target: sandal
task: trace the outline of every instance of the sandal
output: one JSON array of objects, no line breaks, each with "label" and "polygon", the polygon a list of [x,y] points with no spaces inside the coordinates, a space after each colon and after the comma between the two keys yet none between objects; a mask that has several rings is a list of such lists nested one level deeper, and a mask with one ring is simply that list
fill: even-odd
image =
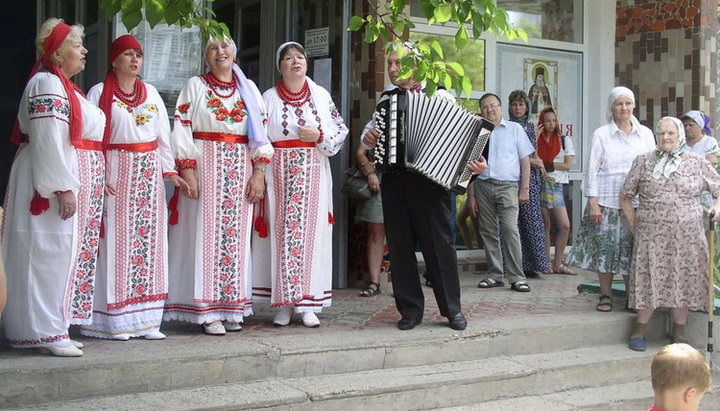
[{"label": "sandal", "polygon": [[511,290],[519,292],[530,292],[531,290],[529,286],[526,282],[522,281],[518,281],[516,282],[511,284]]},{"label": "sandal", "polygon": [[557,268],[553,270],[554,273],[561,274],[572,275],[576,275],[578,274],[563,264],[559,265]]},{"label": "sandal", "polygon": [[498,281],[491,278],[486,278],[488,279],[481,280],[478,284],[477,288],[482,288],[484,289],[489,288],[504,287],[504,282],[502,281]]},{"label": "sandal", "polygon": [[[372,297],[381,294],[380,288],[380,284],[377,282],[370,281],[367,286],[365,290],[363,290],[360,294],[361,297]],[[371,287],[373,284],[375,288]]]},{"label": "sandal", "polygon": [[598,304],[596,306],[596,310],[602,312],[608,312],[612,311],[613,303],[611,297],[607,295],[600,295]]}]

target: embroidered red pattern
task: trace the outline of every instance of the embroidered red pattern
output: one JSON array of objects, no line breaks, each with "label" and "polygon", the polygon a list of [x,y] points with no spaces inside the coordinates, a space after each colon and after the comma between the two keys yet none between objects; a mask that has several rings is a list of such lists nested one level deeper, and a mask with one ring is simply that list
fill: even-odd
[{"label": "embroidered red pattern", "polygon": [[291,305],[312,297],[310,287],[314,254],[314,243],[319,206],[320,167],[316,148],[298,148],[277,150],[274,156],[275,165],[273,169],[275,205],[275,248],[278,252],[275,283],[273,287],[273,306]]},{"label": "embroidered red pattern", "polygon": [[166,222],[164,207],[164,192],[156,151],[142,153],[126,151],[118,151],[117,156],[118,180],[115,185],[118,193],[114,196],[115,206],[115,283],[114,296],[107,305],[107,310],[117,310],[132,304],[168,299],[164,282],[164,259],[166,247],[163,229]]},{"label": "embroidered red pattern", "polygon": [[9,343],[14,346],[35,346],[54,343],[60,341],[69,339],[69,335],[67,334],[60,334],[52,336],[39,338],[40,339],[8,339]]},{"label": "embroidered red pattern", "polygon": [[249,301],[246,288],[246,280],[248,263],[246,255],[249,243],[251,208],[244,198],[245,183],[251,170],[247,144],[203,141],[202,153],[203,157],[202,190],[201,196],[202,202],[203,223],[200,235],[203,240],[202,261],[203,270],[202,277],[202,297],[196,301],[206,303],[231,303],[244,304]]},{"label": "embroidered red pattern", "polygon": [[187,169],[196,169],[197,167],[197,160],[193,159],[179,159],[177,160],[176,161],[176,166],[179,172],[180,171]]},{"label": "embroidered red pattern", "polygon": [[91,316],[99,242],[100,225],[103,208],[105,171],[103,153],[98,151],[84,150],[76,150],[78,165],[78,177],[80,181],[80,188],[77,194],[77,208],[75,216],[75,223],[77,227],[76,246],[77,254],[75,263],[71,268],[71,274],[68,280],[65,305],[71,324],[84,324],[90,321]]}]

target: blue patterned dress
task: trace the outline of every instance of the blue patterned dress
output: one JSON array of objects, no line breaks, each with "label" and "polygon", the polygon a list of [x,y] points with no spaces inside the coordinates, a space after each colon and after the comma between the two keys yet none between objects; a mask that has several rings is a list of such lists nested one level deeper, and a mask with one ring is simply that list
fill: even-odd
[{"label": "blue patterned dress", "polygon": [[[522,262],[524,271],[541,272],[549,272],[551,269],[545,251],[545,246],[544,225],[540,208],[539,197],[542,180],[540,169],[535,168],[531,168],[529,194],[529,202],[519,205],[518,223],[522,249]],[[533,147],[537,148],[537,140],[533,124],[528,121],[528,112],[523,118],[516,118],[510,115],[510,120],[521,125],[526,132]]]}]

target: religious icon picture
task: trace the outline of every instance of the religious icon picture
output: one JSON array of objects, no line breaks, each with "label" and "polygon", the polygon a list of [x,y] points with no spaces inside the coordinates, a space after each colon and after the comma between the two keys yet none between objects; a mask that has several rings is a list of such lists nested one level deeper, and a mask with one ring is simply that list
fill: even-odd
[{"label": "religious icon picture", "polygon": [[558,90],[558,62],[555,61],[524,58],[524,73],[523,78],[524,88],[527,92],[530,103],[529,112],[531,117],[537,118],[545,107],[556,107],[558,104],[557,100]]}]

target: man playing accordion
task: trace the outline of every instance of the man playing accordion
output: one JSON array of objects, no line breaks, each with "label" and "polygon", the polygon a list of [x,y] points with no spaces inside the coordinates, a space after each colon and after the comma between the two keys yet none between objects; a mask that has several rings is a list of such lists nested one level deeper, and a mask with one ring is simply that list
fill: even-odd
[{"label": "man playing accordion", "polygon": [[[409,330],[421,323],[424,311],[424,297],[417,267],[417,262],[414,251],[417,244],[423,254],[441,315],[447,318],[452,329],[464,330],[468,324],[461,310],[459,282],[456,253],[453,246],[451,220],[451,194],[449,190],[425,176],[399,164],[384,168],[381,189],[383,210],[386,233],[393,270],[393,287],[396,306],[402,317],[397,325],[400,330]],[[381,98],[380,105],[391,94],[405,90],[420,91],[420,84],[414,82],[412,77],[398,79],[400,71],[400,58],[396,50],[387,57],[387,71],[393,86],[388,87]],[[374,117],[366,126],[362,135],[362,144],[367,149],[373,149],[378,143],[379,134]],[[485,159],[481,157],[468,163],[468,168],[475,174],[480,174],[488,167]],[[439,89],[431,99],[445,99],[455,104],[455,98],[445,90]],[[407,47],[405,53],[411,52]]]}]

